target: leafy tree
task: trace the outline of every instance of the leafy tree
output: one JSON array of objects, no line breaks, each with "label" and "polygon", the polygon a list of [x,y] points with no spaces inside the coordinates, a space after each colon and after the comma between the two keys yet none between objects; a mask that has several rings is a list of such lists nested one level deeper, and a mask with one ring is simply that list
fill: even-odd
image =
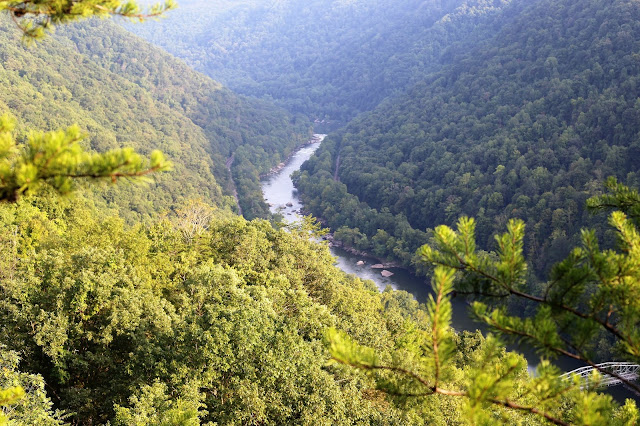
[{"label": "leafy tree", "polygon": [[147,425],[164,426],[198,426],[200,423],[198,417],[198,409],[200,408],[199,395],[190,395],[186,398],[180,398],[176,400],[172,400],[167,394],[167,385],[156,381],[154,384],[143,386],[140,398],[135,395],[130,398],[130,404],[134,407],[130,408],[115,406],[116,415],[113,424],[125,426],[130,425],[143,426]]},{"label": "leafy tree", "polygon": [[[386,248],[384,256],[411,267],[412,256],[424,241],[406,239],[407,231],[396,226],[405,217],[412,230],[421,232],[441,224],[454,225],[460,216],[475,217],[478,246],[484,249],[495,249],[493,235],[502,232],[509,219],[516,218],[526,222],[528,237],[523,250],[531,262],[529,271],[543,281],[554,264],[566,257],[572,247],[580,243],[581,226],[605,230],[603,217],[592,217],[584,207],[586,199],[598,193],[603,177],[612,175],[637,187],[640,121],[634,119],[640,109],[638,85],[640,67],[632,60],[640,51],[636,41],[640,35],[638,2],[627,0],[542,0],[530,1],[514,0],[465,36],[463,42],[450,46],[446,55],[449,59],[438,70],[401,94],[353,120],[343,129],[330,135],[302,170],[298,188],[309,211],[325,220],[333,230],[358,227],[370,241],[379,228],[410,246],[405,250],[397,242]],[[386,224],[384,207],[397,219]],[[343,208],[348,205],[358,206],[353,211]],[[341,212],[330,217],[324,213]]]},{"label": "leafy tree", "polygon": [[[17,144],[12,134],[15,124],[11,115],[0,116],[0,201],[16,201],[18,197],[45,184],[62,193],[71,192],[77,180],[107,178],[114,182],[121,178],[140,179],[153,172],[170,170],[171,166],[160,151],[152,151],[150,161],[146,161],[131,149],[120,149],[98,154],[85,152],[78,143],[85,137],[77,126],[72,126],[65,130],[46,133],[32,131],[25,144]],[[166,11],[177,7],[173,0],[152,6],[147,13],[141,13],[140,7],[135,1],[103,0],[61,1],[7,0],[0,2],[0,12],[7,12],[23,32],[26,40],[43,38],[46,30],[53,26],[91,17],[115,15],[142,20],[148,17],[160,16]]]},{"label": "leafy tree", "polygon": [[45,391],[45,384],[42,377],[36,374],[28,374],[18,370],[19,358],[17,352],[8,350],[0,344],[0,425],[10,424],[15,425],[30,425],[34,424],[50,426],[61,425],[65,416],[60,411],[52,409],[52,403]]},{"label": "leafy tree", "polygon": [[[500,10],[511,1],[461,0],[433,0],[427,4],[418,0],[356,0],[348,2],[320,0],[282,0],[274,7],[272,2],[263,0],[180,0],[180,8],[170,18],[152,26],[130,26],[131,30],[161,46],[171,53],[186,60],[193,67],[218,79],[236,92],[260,97],[277,102],[290,111],[316,117],[316,122],[351,119],[359,113],[371,109],[386,97],[403,90],[430,73],[448,57],[443,54],[453,44],[466,37],[468,31]],[[317,22],[315,26],[307,26],[304,22]]]},{"label": "leafy tree", "polygon": [[[114,182],[121,178],[140,179],[150,173],[169,170],[171,166],[160,151],[153,151],[148,162],[131,149],[114,150],[99,154],[85,152],[78,144],[84,137],[76,125],[62,131],[44,132],[31,132],[25,144],[17,144],[12,134],[15,124],[11,115],[0,116],[0,201],[16,202],[22,194],[33,192],[43,185],[48,185],[62,194],[72,190],[78,180],[107,178]],[[51,26],[94,16],[118,15],[142,20],[148,17],[155,17],[176,6],[174,0],[167,0],[164,5],[154,5],[144,15],[135,1],[122,2],[117,0],[57,1],[23,1],[7,0],[0,2],[0,12],[6,11],[22,31],[26,41],[45,37],[45,30],[51,30]],[[50,416],[45,409],[33,410],[37,407],[27,408],[23,401],[30,400],[35,393],[30,392],[27,399],[21,383],[14,383],[12,387],[0,389],[0,407],[20,404],[22,414],[18,422],[45,424],[59,424],[59,419]],[[3,348],[2,356],[3,372],[5,377],[17,360],[8,365]],[[5,423],[7,418],[3,412],[0,416],[0,423]],[[44,384],[41,380],[35,384],[43,389]],[[3,377],[1,386],[6,386],[7,378]],[[44,392],[41,388],[38,393],[46,400]]]},{"label": "leafy tree", "polygon": [[[450,386],[450,376],[453,338],[450,328],[451,311],[450,298],[455,287],[457,293],[477,296],[471,307],[472,315],[500,336],[535,347],[542,357],[551,358],[561,355],[579,360],[595,368],[594,383],[604,375],[613,376],[638,393],[640,386],[616,374],[600,368],[595,362],[597,343],[601,338],[610,339],[616,359],[640,363],[640,336],[637,325],[640,320],[640,245],[639,220],[640,195],[612,178],[607,181],[608,194],[590,199],[588,205],[592,209],[618,208],[610,215],[609,223],[617,235],[618,250],[600,250],[594,231],[582,230],[582,247],[575,248],[565,260],[555,265],[548,282],[534,294],[526,289],[527,267],[523,254],[524,225],[521,220],[509,220],[506,233],[496,237],[497,253],[487,253],[476,249],[474,220],[463,217],[458,222],[456,231],[445,225],[436,227],[432,244],[423,246],[420,252],[424,262],[435,266],[432,282],[433,294],[428,303],[428,322],[431,328],[424,333],[413,354],[420,357],[418,363],[412,365],[403,357],[394,357],[392,364],[381,361],[374,351],[354,343],[344,335],[334,331],[328,334],[333,357],[336,361],[377,373],[378,387],[393,395],[424,397],[438,394],[466,398],[466,416],[477,424],[491,420],[490,406],[500,406],[537,415],[555,424],[630,424],[638,420],[638,409],[630,401],[621,409],[616,410],[610,396],[598,395],[592,389],[580,390],[580,379],[567,380],[559,377],[560,371],[544,359],[539,366],[536,375],[523,383],[514,380],[523,363],[515,354],[507,354],[499,363],[491,365],[490,359],[501,350],[498,340],[489,336],[486,355],[470,362],[471,373],[466,383],[460,387]],[[509,309],[504,301],[511,298],[523,299],[534,312],[529,317]],[[378,372],[393,373],[393,377]]]},{"label": "leafy tree", "polygon": [[[235,183],[242,207],[256,201],[257,209],[244,211],[248,217],[266,216],[268,211],[259,188],[259,176],[282,161],[298,145],[308,139],[308,121],[291,115],[265,102],[238,96],[214,81],[192,70],[185,64],[134,36],[110,20],[94,19],[56,29],[56,34],[28,48],[17,41],[8,15],[0,13],[0,57],[5,65],[0,71],[0,80],[7,82],[0,94],[0,116],[7,111],[20,120],[14,133],[17,140],[25,140],[29,129],[48,131],[66,128],[76,123],[87,135],[80,145],[101,152],[128,145],[147,158],[153,148],[161,150],[174,164],[175,173],[158,174],[154,184],[144,189],[135,185],[116,185],[96,193],[131,222],[141,218],[148,219],[159,211],[174,209],[184,201],[193,198],[212,200],[219,206],[232,206],[232,196]],[[224,162],[243,146],[244,155],[237,154],[229,173]]]},{"label": "leafy tree", "polygon": [[324,366],[329,356],[322,344],[324,328],[336,326],[385,353],[405,323],[421,313],[415,301],[407,294],[379,293],[373,285],[348,276],[335,268],[327,246],[309,241],[309,234],[317,225],[310,223],[278,230],[263,220],[250,221],[214,209],[208,225],[191,243],[185,241],[179,219],[161,219],[151,225],[127,227],[122,220],[97,209],[79,196],[51,203],[45,198],[24,196],[15,203],[0,204],[1,250],[12,255],[0,260],[3,290],[0,295],[0,340],[22,354],[22,370],[42,374],[56,407],[74,413],[72,421],[83,424],[113,422],[120,424],[213,421],[229,424],[281,423],[340,424],[350,421],[392,423],[402,413],[391,407],[380,410],[383,399],[362,394],[372,384],[345,368]]}]

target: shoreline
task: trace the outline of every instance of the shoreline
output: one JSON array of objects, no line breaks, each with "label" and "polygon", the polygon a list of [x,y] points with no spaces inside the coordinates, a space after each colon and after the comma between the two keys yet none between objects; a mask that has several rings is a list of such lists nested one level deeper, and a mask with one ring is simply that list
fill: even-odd
[{"label": "shoreline", "polygon": [[[328,242],[329,247],[336,248],[343,250],[346,252],[355,256],[365,257],[375,259],[383,267],[378,267],[374,269],[386,269],[390,268],[401,269],[415,275],[415,271],[394,261],[389,261],[389,260],[344,244],[341,240],[335,239],[334,235],[323,218],[313,216],[321,225],[330,230],[321,239]],[[306,216],[312,214],[303,208],[299,213]]]},{"label": "shoreline", "polygon": [[272,167],[266,174],[259,175],[259,179],[263,179],[280,172],[297,152],[304,147],[315,143],[319,143],[328,135],[324,134],[316,134],[314,133],[307,141],[295,147],[287,156],[284,160],[276,166]]},{"label": "shoreline", "polygon": [[[357,257],[363,257],[378,262],[367,265],[370,267],[374,265],[377,267],[371,269],[400,269],[409,273],[415,276],[416,271],[409,267],[403,265],[396,261],[389,260],[344,244],[341,240],[335,239],[333,232],[329,231],[326,235],[321,238],[326,241],[329,247],[338,249]],[[294,156],[303,148],[307,146],[322,142],[327,135],[319,133],[314,133],[306,142],[299,145],[289,154],[285,160],[273,168],[266,174],[260,176],[261,180],[269,177],[281,172],[290,162]],[[305,207],[300,200],[300,208],[294,212],[305,216],[311,214]],[[323,228],[329,228],[327,222],[322,218],[313,216],[321,224]],[[269,203],[271,209],[274,206]],[[289,204],[285,204],[290,207]]]},{"label": "shoreline", "polygon": [[355,256],[364,257],[375,259],[378,263],[375,268],[371,265],[369,266],[373,269],[403,269],[413,274],[413,271],[405,267],[394,261],[388,261],[388,260],[357,249],[351,246],[347,246],[340,240],[336,240],[332,232],[329,232],[322,238],[329,242],[329,247],[339,248],[340,249]]}]

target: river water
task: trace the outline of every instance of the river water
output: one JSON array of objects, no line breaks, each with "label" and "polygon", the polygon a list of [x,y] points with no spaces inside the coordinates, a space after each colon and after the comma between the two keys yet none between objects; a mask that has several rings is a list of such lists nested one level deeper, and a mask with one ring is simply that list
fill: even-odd
[{"label": "river water", "polygon": [[[273,213],[280,213],[288,223],[300,220],[300,212],[303,206],[299,199],[297,191],[292,182],[290,176],[294,171],[299,170],[302,165],[318,148],[326,135],[317,133],[314,137],[315,142],[305,145],[293,154],[282,169],[264,178],[262,182],[262,187],[264,198]],[[331,247],[331,254],[336,257],[336,265],[345,272],[356,275],[361,278],[373,281],[382,292],[388,285],[395,290],[403,290],[409,292],[420,302],[426,302],[430,292],[430,286],[426,278],[416,276],[401,268],[386,268],[394,274],[389,277],[382,277],[380,269],[374,269],[370,266],[380,262],[376,259],[363,256],[357,256],[336,247]],[[458,331],[474,331],[478,329],[484,330],[479,323],[472,321],[468,314],[468,304],[463,298],[453,298],[452,303],[452,327]],[[539,360],[532,348],[520,347],[510,348],[515,349],[526,357],[530,365],[529,370],[532,374]],[[625,398],[633,398],[640,402],[638,398],[621,386],[606,389],[617,400],[623,404]],[[553,362],[566,372],[585,365],[567,357]],[[356,264],[361,261],[366,262],[361,267]]]}]

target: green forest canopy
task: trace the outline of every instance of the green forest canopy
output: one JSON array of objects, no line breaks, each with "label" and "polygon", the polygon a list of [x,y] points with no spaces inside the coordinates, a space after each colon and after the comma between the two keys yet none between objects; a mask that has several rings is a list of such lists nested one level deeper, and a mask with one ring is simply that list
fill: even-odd
[{"label": "green forest canopy", "polygon": [[[424,307],[404,292],[378,292],[374,286],[337,270],[326,246],[308,240],[319,229],[311,222],[278,230],[264,220],[247,221],[232,214],[227,207],[174,200],[175,214],[160,218],[152,205],[145,224],[134,213],[127,223],[92,194],[80,192],[75,199],[64,199],[44,193],[0,205],[0,244],[5,255],[0,262],[2,328],[0,403],[12,420],[23,423],[58,424],[70,416],[77,423],[150,424],[194,424],[211,421],[228,423],[336,423],[429,424],[473,420],[477,422],[536,423],[633,424],[639,417],[633,402],[617,408],[610,397],[579,390],[579,382],[561,382],[557,370],[543,363],[538,377],[529,377],[523,357],[505,351],[497,340],[470,333],[455,334],[450,328],[449,296],[457,269],[461,286],[469,285],[474,291],[518,293],[527,280],[520,221],[509,221],[508,233],[496,239],[500,250],[494,255],[475,251],[473,220],[460,220],[457,232],[443,225],[435,231],[435,248],[423,248],[422,259],[439,265],[433,279],[435,297]],[[517,334],[552,353],[567,326],[578,325],[569,346],[580,351],[599,336],[596,324],[621,334],[619,352],[635,359],[640,355],[635,328],[640,311],[635,306],[640,243],[635,219],[640,201],[638,194],[610,180],[611,195],[591,201],[592,206],[605,205],[626,211],[631,220],[619,211],[610,217],[619,237],[621,253],[599,251],[593,233],[582,233],[584,246],[553,271],[569,290],[541,298],[537,318],[522,320],[493,305],[474,303],[475,313],[498,331]],[[7,78],[41,81],[38,73],[22,73],[16,63]],[[144,92],[139,94],[145,108],[167,106]],[[12,98],[6,108],[22,107],[29,118],[29,108]],[[427,387],[423,395],[410,396],[418,383]],[[365,376],[341,363],[376,372]],[[577,281],[574,274],[586,269],[592,273]],[[37,100],[47,101],[46,96],[31,88]],[[74,141],[78,132],[71,130],[65,135]],[[578,306],[567,310],[564,298]],[[590,309],[575,318],[584,303]],[[144,78],[134,84],[144,88]]]},{"label": "green forest canopy", "polygon": [[[22,138],[33,128],[48,131],[77,124],[88,136],[84,145],[99,152],[127,145],[146,155],[158,148],[173,162],[176,172],[158,178],[150,191],[127,185],[109,189],[102,196],[128,216],[150,217],[152,210],[170,209],[187,198],[200,196],[220,205],[232,205],[236,202],[229,198],[236,187],[241,208],[247,217],[266,216],[268,211],[259,188],[259,176],[283,160],[295,146],[306,140],[309,131],[307,119],[292,116],[263,102],[239,97],[208,78],[189,69],[186,65],[131,35],[108,21],[93,21],[59,29],[55,35],[28,48],[15,41],[19,33],[9,19],[3,18],[0,27],[0,55],[3,59],[0,76],[6,88],[0,95],[0,111],[12,113],[18,120],[17,137]],[[235,153],[231,180],[224,162]]]},{"label": "green forest canopy", "polygon": [[170,19],[142,26],[127,25],[129,29],[186,61],[192,66],[240,93],[272,100],[292,112],[301,113],[318,120],[345,121],[373,108],[385,97],[400,93],[426,76],[455,54],[455,43],[467,37],[471,29],[488,19],[508,4],[511,0],[437,0],[426,2],[419,0],[358,0],[354,1],[290,0],[276,2],[260,0],[234,2],[222,1],[185,0]]},{"label": "green forest canopy", "polygon": [[[604,178],[612,175],[634,187],[638,187],[637,165],[640,160],[637,80],[640,31],[638,2],[630,1],[561,1],[517,2],[503,12],[500,30],[489,34],[479,27],[471,49],[396,99],[386,101],[375,110],[353,121],[342,131],[329,137],[305,167],[297,182],[307,208],[355,247],[411,265],[415,251],[427,237],[424,231],[440,224],[454,224],[461,215],[476,216],[478,243],[487,250],[495,247],[492,236],[503,228],[510,218],[523,219],[529,229],[524,251],[533,263],[533,271],[540,279],[580,241],[579,230],[586,225],[604,229],[602,218],[589,216],[584,207],[586,199],[600,192]],[[603,235],[606,244],[612,244],[612,239]]]}]

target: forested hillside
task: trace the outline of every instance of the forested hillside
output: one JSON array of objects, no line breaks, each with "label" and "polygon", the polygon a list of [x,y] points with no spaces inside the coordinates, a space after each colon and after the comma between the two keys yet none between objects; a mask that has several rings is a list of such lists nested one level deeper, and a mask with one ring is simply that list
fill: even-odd
[{"label": "forested hillside", "polygon": [[[543,418],[528,411],[510,410],[485,398],[482,411],[470,411],[464,398],[436,394],[423,398],[391,398],[375,389],[377,379],[400,392],[409,392],[417,385],[413,380],[388,374],[364,375],[340,363],[331,362],[325,338],[331,329],[347,333],[354,341],[377,351],[376,362],[392,363],[424,375],[433,322],[431,310],[419,305],[410,294],[390,290],[380,293],[373,284],[345,274],[335,267],[327,246],[309,240],[313,225],[278,230],[265,220],[250,221],[198,202],[185,204],[174,217],[128,227],[121,218],[96,208],[88,197],[79,196],[72,200],[42,196],[0,206],[0,270],[3,290],[0,294],[0,389],[20,385],[27,394],[3,412],[19,424],[58,425],[64,420],[73,424],[244,424],[400,424],[423,425],[461,423],[471,415],[482,413],[491,423],[541,425]],[[495,339],[484,339],[479,332],[455,334],[448,330],[450,352],[441,386],[454,389],[483,384],[484,371],[504,375],[499,396],[524,407],[542,405],[549,414],[572,422],[591,411],[607,419],[607,424],[629,424],[637,415],[633,405],[614,410],[609,398],[569,387],[551,401],[528,373],[523,356],[506,352]]]},{"label": "forested hillside", "polygon": [[9,20],[3,17],[0,28],[0,79],[6,87],[0,94],[0,112],[10,112],[16,116],[22,129],[51,130],[77,123],[89,135],[88,142],[93,149],[100,151],[126,145],[145,153],[159,148],[174,162],[176,172],[159,178],[155,186],[145,189],[124,185],[109,190],[102,195],[126,216],[140,215],[144,217],[176,206],[180,201],[199,196],[222,205],[236,205],[231,197],[234,185],[225,166],[226,159],[235,154],[231,168],[243,212],[249,217],[264,216],[267,212],[259,186],[258,177],[283,160],[295,146],[306,140],[309,131],[306,119],[293,117],[265,103],[236,96],[216,82],[191,70],[187,66],[109,22],[95,21],[60,30],[56,35],[30,48],[15,42],[19,32]]},{"label": "forested hillside", "polygon": [[[600,378],[616,379],[640,393],[640,385],[594,364],[601,358],[640,363],[640,194],[611,178],[605,195],[588,198],[591,210],[613,210],[606,227],[580,233],[580,243],[565,260],[546,273],[577,242],[579,227],[605,219],[592,219],[583,208],[588,197],[600,193],[605,176],[612,175],[640,187],[640,4],[636,0],[218,1],[184,0],[186,13],[168,27],[188,60],[201,56],[203,67],[228,65],[229,82],[236,73],[239,87],[265,98],[273,97],[300,114],[287,113],[265,102],[240,96],[107,21],[85,21],[88,16],[149,18],[133,2],[119,0],[9,0],[0,2],[0,425],[371,425],[528,424],[638,425],[640,415],[632,399],[619,407],[609,395],[599,393]],[[326,232],[310,216],[292,224],[247,218],[267,214],[258,179],[310,135],[308,117],[344,119],[375,107],[323,142],[318,152],[295,177],[308,207],[334,229],[337,238],[354,247],[431,272],[431,291],[425,305],[408,294],[342,273],[321,237]],[[496,334],[457,332],[451,327],[455,295],[476,295],[470,307],[474,317]],[[595,368],[587,380],[565,375],[547,360],[560,354]],[[502,336],[535,348],[542,357],[534,375],[521,354],[506,351]],[[119,160],[92,152],[132,146]],[[116,185],[87,187],[73,183],[110,179]],[[151,17],[173,8],[171,1],[150,10]],[[125,181],[141,182],[150,172],[156,181],[146,187]],[[79,124],[66,132],[36,133]],[[85,20],[79,26],[59,27],[74,20]]]},{"label": "forested hillside", "polygon": [[638,80],[640,76],[640,4],[630,0],[544,1],[521,2],[519,8],[509,8],[500,17],[502,28],[484,41],[474,41],[475,48],[417,85],[400,98],[388,102],[351,123],[345,130],[328,138],[315,157],[305,165],[297,183],[311,212],[321,217],[351,245],[409,263],[414,252],[426,238],[425,229],[455,222],[461,214],[477,217],[480,246],[494,249],[493,234],[504,227],[509,218],[523,218],[527,227],[526,253],[539,275],[575,245],[580,227],[596,223],[584,209],[586,199],[601,190],[604,177],[616,176],[632,186],[638,186],[640,155],[640,110]]},{"label": "forested hillside", "polygon": [[[413,324],[424,314],[409,294],[393,292],[379,293],[376,287],[336,270],[326,247],[309,241],[306,230],[295,232],[274,229],[267,221],[251,221],[199,204],[186,205],[174,220],[160,220],[147,225],[126,226],[120,218],[96,209],[88,198],[79,197],[72,202],[46,197],[25,200],[15,205],[0,204],[0,244],[3,254],[0,269],[3,290],[0,299],[0,366],[0,388],[20,384],[28,389],[28,397],[11,410],[12,419],[23,424],[58,424],[49,404],[66,412],[73,424],[195,424],[213,421],[224,424],[342,424],[353,421],[376,423],[413,422],[424,414],[425,421],[443,409],[455,412],[456,401],[436,400],[407,414],[393,408],[379,395],[363,391],[371,385],[367,379],[341,366],[326,366],[328,354],[322,343],[324,330],[331,325],[345,330],[364,343],[388,352],[396,335],[402,334],[408,321]],[[208,229],[189,235],[188,210],[209,211]],[[468,335],[460,338],[460,374],[465,358],[482,345],[481,337]]]},{"label": "forested hillside", "polygon": [[356,1],[290,0],[277,2],[258,0],[238,2],[186,0],[181,2],[172,19],[128,28],[185,60],[191,65],[240,93],[272,99],[292,112],[303,113],[313,118],[344,121],[373,108],[384,98],[402,91],[456,54],[455,43],[466,37],[469,31],[508,4],[511,0],[360,0]]}]

